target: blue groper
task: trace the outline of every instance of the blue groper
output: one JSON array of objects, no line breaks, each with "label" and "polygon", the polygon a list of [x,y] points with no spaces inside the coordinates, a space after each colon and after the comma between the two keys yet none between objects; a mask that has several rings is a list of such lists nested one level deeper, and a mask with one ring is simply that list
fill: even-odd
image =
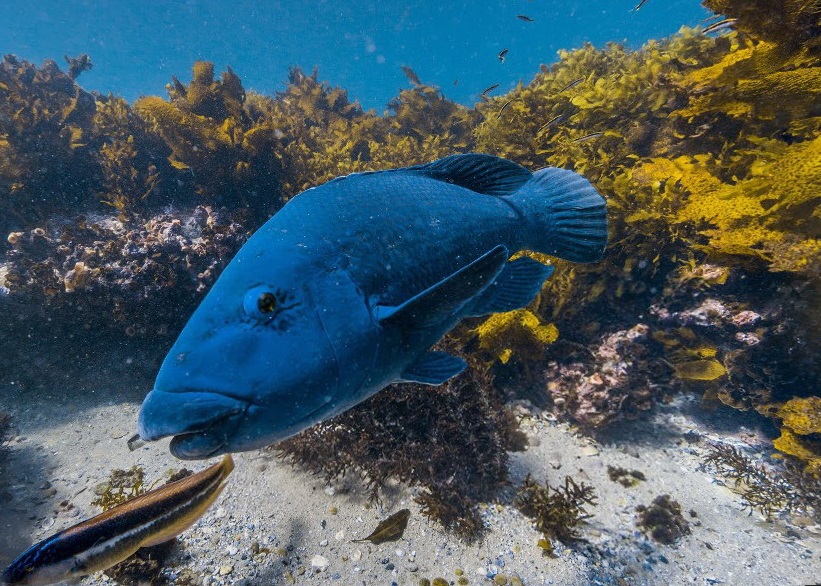
[{"label": "blue groper", "polygon": [[341,177],[297,195],[252,236],[226,268],[184,328],[164,362],[139,414],[139,433],[146,441],[174,435],[170,450],[179,458],[196,459],[267,446],[350,408],[393,382],[409,381],[438,385],[465,369],[464,360],[429,348],[465,317],[523,308],[536,296],[553,268],[526,257],[509,260],[518,250],[529,249],[576,262],[594,262],[602,256],[607,238],[606,203],[586,179],[570,171],[550,167],[533,173],[515,163],[485,154],[453,155],[426,165]]}]

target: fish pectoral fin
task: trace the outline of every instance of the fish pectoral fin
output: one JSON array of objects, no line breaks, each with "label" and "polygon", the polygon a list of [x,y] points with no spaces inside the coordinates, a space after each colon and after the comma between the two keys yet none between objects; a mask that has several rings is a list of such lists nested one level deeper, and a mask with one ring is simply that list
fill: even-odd
[{"label": "fish pectoral fin", "polygon": [[401,375],[401,382],[414,382],[432,385],[440,385],[452,377],[458,375],[467,368],[467,363],[461,358],[439,351],[429,351],[404,370]]},{"label": "fish pectoral fin", "polygon": [[413,170],[420,170],[438,180],[449,182],[482,194],[497,196],[511,195],[533,178],[531,172],[519,165],[508,160],[485,154],[469,153],[449,156],[425,165],[411,168]]},{"label": "fish pectoral fin", "polygon": [[397,306],[376,306],[376,316],[380,325],[398,327],[406,331],[423,330],[452,318],[468,302],[483,291],[498,275],[503,268],[509,256],[508,249],[501,244],[446,278]]},{"label": "fish pectoral fin", "polygon": [[506,312],[525,307],[538,295],[545,280],[549,278],[553,271],[553,267],[539,262],[529,257],[522,257],[507,263],[497,278],[473,301],[467,315],[474,317],[500,312]]}]

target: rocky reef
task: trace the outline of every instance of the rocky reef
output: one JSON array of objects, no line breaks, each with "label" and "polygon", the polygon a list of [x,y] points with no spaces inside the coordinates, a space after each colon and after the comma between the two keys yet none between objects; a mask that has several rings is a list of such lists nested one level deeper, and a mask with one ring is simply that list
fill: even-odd
[{"label": "rocky reef", "polygon": [[[0,337],[2,382],[30,386],[43,385],[43,371],[86,367],[101,347],[140,348],[149,367],[161,358],[201,297],[247,236],[296,193],[341,174],[416,164],[457,152],[479,151],[501,155],[533,169],[548,165],[571,168],[587,176],[608,199],[612,241],[602,263],[578,267],[548,258],[558,269],[530,308],[464,324],[446,343],[474,363],[472,371],[433,394],[392,388],[328,425],[310,431],[282,448],[291,458],[332,478],[349,468],[361,471],[374,491],[390,476],[428,487],[427,509],[450,526],[469,533],[477,521],[459,522],[476,501],[468,499],[458,514],[445,510],[441,483],[466,459],[487,465],[477,500],[504,483],[505,449],[516,443],[499,406],[522,397],[592,432],[647,411],[678,392],[700,393],[705,401],[760,413],[781,431],[775,447],[815,475],[821,460],[819,330],[821,326],[821,17],[818,1],[706,0],[703,4],[728,18],[717,32],[688,29],[633,51],[617,44],[560,52],[558,63],[543,66],[529,83],[468,108],[448,100],[439,88],[416,80],[389,103],[385,114],[369,113],[318,77],[293,68],[285,91],[270,97],[246,91],[230,67],[217,80],[211,63],[195,62],[190,83],[172,79],[166,97],[145,97],[133,103],[84,91],[75,79],[91,65],[88,57],[71,58],[67,74],[51,60],[38,67],[10,55],[0,63]],[[346,447],[335,466],[314,464],[329,445]],[[444,448],[436,466],[426,466],[434,440]],[[453,420],[459,409],[469,410],[468,424]],[[394,460],[372,446],[393,445]],[[467,495],[467,483],[455,483],[453,491]]]}]

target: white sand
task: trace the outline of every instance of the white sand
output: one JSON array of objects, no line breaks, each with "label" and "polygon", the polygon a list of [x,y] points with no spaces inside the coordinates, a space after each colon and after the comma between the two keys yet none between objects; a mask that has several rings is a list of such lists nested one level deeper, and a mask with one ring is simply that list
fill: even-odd
[{"label": "white sand", "polygon": [[[519,576],[525,585],[676,584],[800,585],[821,582],[821,540],[818,527],[795,528],[783,520],[771,522],[742,510],[740,498],[712,476],[698,469],[705,445],[685,442],[683,433],[694,428],[709,437],[761,447],[769,443],[758,430],[742,428],[743,415],[725,410],[701,413],[694,399],[682,399],[672,406],[660,407],[650,422],[621,424],[604,446],[577,435],[571,427],[534,412],[522,425],[532,444],[526,452],[511,455],[511,479],[518,485],[528,473],[538,480],[559,484],[567,473],[594,486],[599,501],[580,533],[589,542],[572,549],[558,545],[556,557],[546,557],[535,544],[539,535],[511,503],[510,489],[483,510],[488,532],[481,541],[468,546],[422,516],[412,498],[415,489],[392,487],[384,497],[381,509],[368,507],[356,478],[327,488],[322,481],[284,464],[265,451],[236,454],[236,468],[219,502],[191,529],[184,533],[169,562],[172,575],[188,569],[208,584],[268,585],[272,584],[415,585],[423,578],[441,577],[456,585],[460,569],[470,584],[493,584],[493,572]],[[103,390],[85,394],[81,405],[55,389],[54,396],[21,397],[14,388],[1,389],[5,409],[13,413],[15,434],[2,467],[0,526],[6,537],[0,541],[0,563],[5,564],[30,544],[99,511],[90,504],[96,487],[114,469],[142,465],[150,482],[170,468],[202,469],[206,464],[177,462],[167,451],[167,442],[146,445],[131,453],[125,442],[134,432],[140,392],[131,391],[126,403]],[[665,492],[680,502],[692,532],[673,547],[652,543],[636,528],[636,507]],[[375,545],[350,541],[367,535],[379,521],[402,507],[412,510],[410,524],[400,541]],[[648,480],[626,489],[607,478],[608,464],[643,471]],[[112,583],[99,573],[82,581],[86,585]],[[251,555],[253,541],[272,552],[262,557]],[[76,506],[69,512],[59,505],[65,499]]]}]

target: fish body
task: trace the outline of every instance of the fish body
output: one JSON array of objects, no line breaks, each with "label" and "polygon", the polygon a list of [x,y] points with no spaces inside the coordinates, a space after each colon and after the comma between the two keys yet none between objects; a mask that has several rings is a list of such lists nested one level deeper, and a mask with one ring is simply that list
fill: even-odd
[{"label": "fish body", "polygon": [[402,65],[401,68],[403,72],[407,78],[412,84],[416,86],[422,84],[418,76],[413,69],[408,66]]},{"label": "fish body", "polygon": [[17,558],[2,574],[3,585],[44,585],[77,578],[106,569],[127,558],[141,548],[155,545],[171,539],[189,527],[200,518],[220,494],[234,466],[232,458],[226,455],[221,462],[202,471],[143,494],[69,528],[59,532],[32,546]]},{"label": "fish body", "polygon": [[146,441],[172,435],[171,450],[179,458],[200,458],[269,445],[350,408],[393,382],[409,381],[438,385],[467,367],[463,359],[428,349],[463,318],[524,307],[536,296],[552,268],[525,257],[509,262],[510,255],[525,248],[575,261],[590,262],[601,258],[607,237],[605,201],[583,177],[570,171],[550,167],[533,173],[510,161],[487,155],[469,154],[448,157],[426,165],[341,177],[297,195],[249,239],[221,275],[189,321],[164,362],[139,414],[139,433]]},{"label": "fish body", "polygon": [[486,88],[480,93],[480,97],[485,98],[486,98],[489,93],[499,87],[500,84],[496,83]]}]

